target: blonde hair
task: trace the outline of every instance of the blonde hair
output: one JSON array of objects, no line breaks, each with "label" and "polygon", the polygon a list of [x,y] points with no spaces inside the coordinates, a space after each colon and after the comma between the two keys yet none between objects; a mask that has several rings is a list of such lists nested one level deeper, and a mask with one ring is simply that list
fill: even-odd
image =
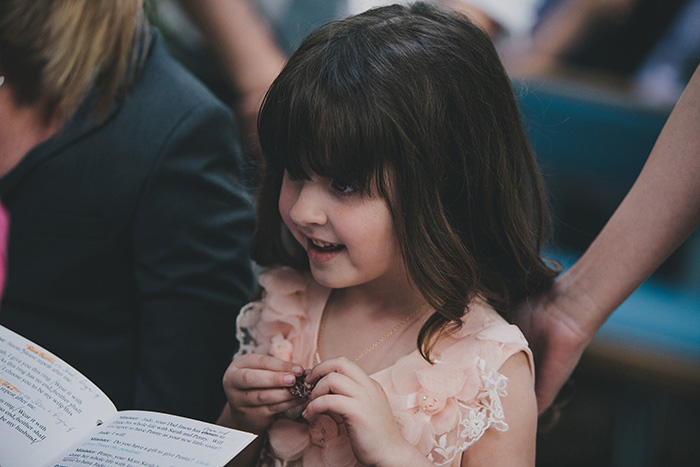
[{"label": "blonde hair", "polygon": [[0,5],[0,67],[7,80],[12,85],[17,103],[21,105],[43,105],[46,120],[57,119],[62,123],[72,116],[92,89],[97,89],[96,115],[104,115],[124,82],[128,67],[132,42],[141,13],[143,0],[1,0]]}]

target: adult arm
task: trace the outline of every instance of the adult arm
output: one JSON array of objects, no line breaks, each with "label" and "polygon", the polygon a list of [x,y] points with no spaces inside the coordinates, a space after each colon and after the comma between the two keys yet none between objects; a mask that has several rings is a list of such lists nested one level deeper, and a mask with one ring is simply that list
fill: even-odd
[{"label": "adult arm", "polygon": [[521,75],[529,75],[546,73],[557,69],[561,64],[562,59],[582,44],[590,34],[598,29],[603,25],[618,22],[629,16],[631,11],[639,0],[563,0],[553,7],[551,11],[542,18],[532,32],[528,46],[523,52],[521,43],[516,48],[516,54],[510,53],[508,57],[508,65],[512,72]]},{"label": "adult arm", "polygon": [[540,413],[549,407],[561,387],[573,371],[585,348],[609,316],[681,244],[700,223],[700,139],[696,136],[700,123],[700,66],[695,72],[670,116],[638,178],[623,201],[598,236],[578,261],[557,280],[550,292],[524,306],[519,324],[528,339],[535,354],[537,373],[536,386]]},{"label": "adult arm", "polygon": [[258,13],[253,3],[249,0],[199,0],[195,2],[187,0],[180,0],[180,4],[202,33],[222,66],[230,84],[239,96],[239,102],[235,110],[244,133],[246,143],[257,142],[257,115],[264,95],[286,62],[286,55],[277,44],[270,28]]},{"label": "adult arm", "polygon": [[530,35],[533,26],[542,0],[444,0],[445,5],[468,16],[471,20],[481,27],[494,39],[500,39],[501,35],[520,38]]},{"label": "adult arm", "polygon": [[134,405],[210,421],[217,419],[225,400],[221,379],[236,349],[235,322],[238,311],[250,298],[252,278],[249,250],[254,214],[248,194],[241,187],[240,153],[233,121],[228,111],[222,105],[209,103],[195,106],[179,120],[162,146],[140,201],[133,228],[136,285],[139,291],[138,377],[136,383]]}]

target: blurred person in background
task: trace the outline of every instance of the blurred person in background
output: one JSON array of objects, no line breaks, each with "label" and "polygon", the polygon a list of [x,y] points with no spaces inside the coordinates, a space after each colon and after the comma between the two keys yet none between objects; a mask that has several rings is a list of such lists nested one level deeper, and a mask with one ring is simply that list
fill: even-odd
[{"label": "blurred person in background", "polygon": [[250,298],[252,275],[248,249],[253,226],[253,209],[247,192],[241,188],[240,152],[235,124],[228,109],[170,56],[143,17],[142,0],[3,0],[0,4],[0,196],[12,222],[7,253],[7,281],[0,314],[0,323],[60,356],[102,388],[119,409],[147,409],[214,421],[225,399],[220,380],[237,346],[232,337],[237,309]]},{"label": "blurred person in background", "polygon": [[501,50],[510,73],[516,76],[540,77],[560,73],[583,76],[602,84],[611,83],[623,89],[629,89],[648,104],[673,107],[700,61],[700,0],[543,0],[527,40],[509,44]]},{"label": "blurred person in background", "polygon": [[[157,23],[162,28],[174,55],[203,80],[216,93],[233,108],[240,122],[247,148],[253,159],[252,184],[255,178],[254,162],[257,151],[257,116],[263,96],[289,56],[307,34],[325,23],[359,13],[373,7],[399,3],[412,3],[405,0],[157,0],[154,9]],[[492,37],[517,36],[528,32],[534,23],[539,0],[434,0],[432,2],[464,13]],[[216,65],[212,64],[211,56],[215,59]]]}]

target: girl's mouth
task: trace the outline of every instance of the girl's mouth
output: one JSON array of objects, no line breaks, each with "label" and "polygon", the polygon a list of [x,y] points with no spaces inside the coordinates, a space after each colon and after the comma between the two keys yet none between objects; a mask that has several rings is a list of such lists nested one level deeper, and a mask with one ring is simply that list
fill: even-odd
[{"label": "girl's mouth", "polygon": [[340,244],[336,244],[324,242],[319,240],[308,239],[308,248],[323,253],[328,253],[338,251],[344,248],[344,245]]}]

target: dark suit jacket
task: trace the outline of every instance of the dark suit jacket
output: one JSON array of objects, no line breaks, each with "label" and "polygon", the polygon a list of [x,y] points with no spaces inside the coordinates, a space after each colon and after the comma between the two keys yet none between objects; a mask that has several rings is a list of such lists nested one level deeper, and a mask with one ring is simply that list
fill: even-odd
[{"label": "dark suit jacket", "polygon": [[66,360],[103,389],[119,409],[139,408],[161,411],[214,421],[224,404],[221,379],[235,349],[235,318],[240,307],[249,300],[252,286],[249,252],[254,213],[248,194],[241,186],[241,158],[234,121],[228,110],[167,54],[159,38],[154,38],[149,55],[126,101],[116,104],[107,120],[96,126],[77,116],[61,133],[32,150],[10,173],[0,180],[0,195],[11,216],[6,288],[0,311],[0,322]]}]

